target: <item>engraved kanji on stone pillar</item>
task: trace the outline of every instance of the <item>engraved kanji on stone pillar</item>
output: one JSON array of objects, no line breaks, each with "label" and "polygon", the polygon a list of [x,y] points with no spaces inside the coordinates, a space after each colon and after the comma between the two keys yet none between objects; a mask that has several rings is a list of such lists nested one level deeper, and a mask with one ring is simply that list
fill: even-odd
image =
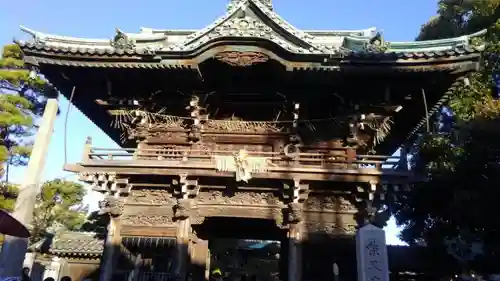
[{"label": "engraved kanji on stone pillar", "polygon": [[378,182],[369,182],[368,195],[366,202],[366,212],[364,220],[356,235],[356,249],[357,265],[358,281],[389,281],[388,259],[386,243],[384,230],[373,225],[376,213],[377,213],[376,200],[384,200],[385,196],[385,192]]},{"label": "engraved kanji on stone pillar", "polygon": [[385,231],[371,224],[367,224],[359,229],[356,235],[356,251],[357,263],[358,281],[389,281],[388,257],[385,236]]}]

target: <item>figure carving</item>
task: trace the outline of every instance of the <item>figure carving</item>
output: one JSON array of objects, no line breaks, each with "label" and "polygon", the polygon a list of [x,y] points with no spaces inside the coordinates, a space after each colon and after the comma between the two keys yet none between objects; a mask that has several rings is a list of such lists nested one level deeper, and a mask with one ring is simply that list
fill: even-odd
[{"label": "figure carving", "polygon": [[132,190],[131,194],[127,197],[127,203],[138,204],[147,204],[164,205],[175,204],[175,200],[167,190],[149,189],[142,189],[138,190]]},{"label": "figure carving", "polygon": [[270,159],[266,157],[249,156],[245,149],[241,149],[232,155],[214,155],[214,160],[217,171],[224,172],[234,172],[237,183],[241,181],[246,182],[252,178],[252,173],[265,173],[270,162]]},{"label": "figure carving", "polygon": [[108,215],[112,217],[116,217],[120,216],[123,212],[124,207],[124,203],[122,199],[111,196],[106,196],[103,200],[99,202],[99,214],[102,215]]},{"label": "figure carving", "polygon": [[147,215],[127,215],[123,216],[121,220],[123,225],[130,225],[151,226],[168,225],[173,223],[172,217],[167,215],[151,215],[145,214]]},{"label": "figure carving", "polygon": [[198,204],[212,204],[235,205],[279,205],[280,201],[278,197],[271,193],[257,192],[237,192],[232,196],[228,196],[224,195],[221,191],[214,191],[207,193],[200,193],[198,197]]},{"label": "figure carving", "polygon": [[228,64],[232,66],[247,67],[255,64],[262,63],[268,61],[269,57],[263,53],[255,52],[246,52],[228,51],[226,52],[221,52],[215,55],[215,58],[220,61]]}]

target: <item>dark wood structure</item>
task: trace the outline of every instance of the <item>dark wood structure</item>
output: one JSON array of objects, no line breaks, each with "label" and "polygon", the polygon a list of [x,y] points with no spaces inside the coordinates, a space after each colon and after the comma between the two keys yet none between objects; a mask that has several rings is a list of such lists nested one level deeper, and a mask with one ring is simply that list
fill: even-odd
[{"label": "dark wood structure", "polygon": [[[23,28],[34,40],[20,42],[26,61],[34,65],[75,105],[110,136],[124,145],[120,150],[94,148],[87,139],[81,163],[66,166],[67,170],[80,173],[82,179],[107,196],[102,203],[102,211],[111,217],[103,262],[102,280],[110,280],[120,252],[129,252],[135,262],[131,272],[141,271],[140,260],[155,254],[155,271],[172,272],[183,278],[189,273],[196,281],[206,277],[209,258],[208,241],[214,237],[233,237],[282,241],[281,278],[285,280],[331,280],[333,262],[347,265],[350,279],[356,270],[335,248],[339,239],[351,239],[361,219],[372,216],[375,209],[408,183],[419,179],[408,170],[405,144],[411,142],[418,131],[440,107],[455,86],[462,82],[466,73],[479,69],[483,46],[475,42],[482,33],[442,40],[415,42],[388,42],[374,29],[350,31],[304,31],[295,28],[277,14],[269,0],[234,0],[229,4],[227,13],[202,30],[160,30],[143,28],[140,33],[131,34],[117,30],[112,40],[82,39],[49,35]],[[156,245],[168,245],[173,240],[177,246],[174,252],[154,250]],[[151,243],[143,247],[135,244],[137,237],[149,237]],[[303,265],[302,259],[319,261],[312,267]],[[401,157],[383,156],[392,153],[401,146]],[[315,259],[320,251],[322,259]],[[174,263],[167,262],[174,255]]]}]

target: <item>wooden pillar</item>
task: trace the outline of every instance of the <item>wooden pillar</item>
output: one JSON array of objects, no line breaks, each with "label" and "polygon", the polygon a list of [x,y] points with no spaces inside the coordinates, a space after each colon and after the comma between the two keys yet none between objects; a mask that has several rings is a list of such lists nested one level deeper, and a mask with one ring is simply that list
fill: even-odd
[{"label": "wooden pillar", "polygon": [[191,229],[190,219],[188,217],[178,221],[178,229],[176,243],[177,241],[176,250],[176,262],[175,273],[179,278],[179,280],[185,280],[186,274],[189,267],[189,260],[190,256],[189,245],[189,241]]},{"label": "wooden pillar", "polygon": [[[42,174],[44,169],[49,145],[53,131],[55,121],[57,116],[58,106],[57,99],[48,99],[43,116],[41,125],[36,135],[35,141],[24,179],[21,185],[13,214],[14,217],[26,226],[32,223],[34,206],[36,202],[36,197],[40,191],[40,186]],[[1,253],[1,263],[3,268],[0,269],[0,279],[11,277],[17,277],[21,276],[21,272],[28,245],[28,239],[9,236],[5,236]]]},{"label": "wooden pillar", "polygon": [[101,259],[100,272],[100,281],[112,281],[114,270],[115,270],[121,249],[121,217],[120,219],[123,209],[123,202],[119,197],[119,193],[115,193],[113,196],[108,195],[104,200],[100,202],[101,214],[109,216],[109,221],[102,260]]},{"label": "wooden pillar", "polygon": [[300,223],[295,224],[291,224],[288,234],[288,281],[302,281],[302,231]]},{"label": "wooden pillar", "polygon": [[191,263],[190,265],[191,269],[190,270],[192,277],[192,281],[199,281],[208,280],[209,276],[210,262],[209,241],[201,239],[197,237],[193,237],[191,244],[192,245],[190,254],[191,258],[190,259]]},{"label": "wooden pillar", "polygon": [[113,276],[114,270],[117,264],[117,260],[119,256],[120,250],[121,239],[120,230],[120,218],[111,218],[108,227],[108,231],[106,239],[105,246],[100,268],[100,281],[111,281]]},{"label": "wooden pillar", "polygon": [[180,196],[174,209],[175,211],[175,216],[178,220],[177,243],[177,251],[175,273],[177,275],[178,279],[184,281],[186,278],[186,274],[189,268],[190,258],[190,251],[191,225],[191,213],[194,202],[192,198],[198,194],[199,188],[197,180],[189,180],[187,174],[181,174],[178,181],[175,181],[175,187]]}]

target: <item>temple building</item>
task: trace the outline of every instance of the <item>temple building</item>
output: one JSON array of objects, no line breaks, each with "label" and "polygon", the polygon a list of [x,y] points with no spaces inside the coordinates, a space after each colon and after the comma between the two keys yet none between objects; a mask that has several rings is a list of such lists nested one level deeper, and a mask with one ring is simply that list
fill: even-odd
[{"label": "temple building", "polygon": [[[336,274],[350,280],[361,272],[359,255],[375,255],[386,246],[379,238],[355,242],[354,237],[360,226],[376,225],[389,217],[388,203],[411,183],[425,179],[408,169],[407,156],[410,147],[421,130],[430,130],[429,120],[441,107],[455,87],[467,82],[466,75],[481,68],[483,31],[456,38],[415,42],[387,42],[376,28],[347,31],[297,29],[277,14],[269,0],[234,0],[229,3],[226,13],[201,30],[141,29],[140,33],[126,33],[118,28],[111,39],[93,39],[58,36],[23,28],[33,39],[17,42],[22,48],[25,61],[40,71],[75,106],[123,148],[117,149],[93,147],[91,138],[86,140],[81,162],[66,165],[65,169],[79,174],[81,179],[106,196],[100,205],[102,215],[109,219],[100,265],[100,281],[121,280],[125,271],[130,281],[145,275],[157,280],[171,276],[182,279],[206,280],[215,267],[222,267],[231,278],[247,278],[247,273],[254,271],[245,262],[228,266],[235,261],[220,254],[234,239],[275,241],[276,248],[265,259],[251,251],[240,251],[236,242],[229,252],[248,260],[258,260],[275,269],[280,280],[334,280]],[[390,276],[386,269],[370,277],[383,281]],[[383,252],[384,267],[398,261]],[[355,244],[371,246],[372,251],[360,253]],[[400,156],[391,156],[399,148]]]}]

